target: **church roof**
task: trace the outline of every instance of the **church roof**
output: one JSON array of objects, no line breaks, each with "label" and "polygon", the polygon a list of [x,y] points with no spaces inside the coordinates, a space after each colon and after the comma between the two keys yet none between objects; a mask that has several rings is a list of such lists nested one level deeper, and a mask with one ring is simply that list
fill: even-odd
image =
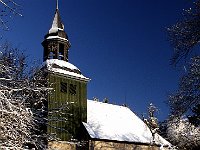
[{"label": "church roof", "polygon": [[[152,143],[152,135],[147,125],[128,108],[123,106],[121,106],[105,103],[89,100],[87,100],[87,123],[83,123],[85,127],[91,138],[96,139],[110,140],[117,141],[127,142],[142,143],[148,144]],[[171,144],[163,138],[160,135],[156,134],[155,139],[156,144],[164,146],[170,146]]]},{"label": "church roof", "polygon": [[52,71],[51,72],[63,75],[68,76],[72,78],[81,79],[79,80],[89,81],[90,79],[84,76],[78,68],[72,64],[68,62],[62,60],[56,59],[47,59],[43,64],[43,66],[46,66],[48,71]]}]

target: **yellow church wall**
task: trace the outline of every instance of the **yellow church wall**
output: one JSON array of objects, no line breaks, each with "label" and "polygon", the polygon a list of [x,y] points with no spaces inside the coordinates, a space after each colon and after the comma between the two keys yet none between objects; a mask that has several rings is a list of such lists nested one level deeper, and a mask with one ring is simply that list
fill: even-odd
[{"label": "yellow church wall", "polygon": [[[147,145],[137,144],[127,143],[119,142],[101,141],[96,141],[90,140],[88,146],[88,148],[81,148],[79,147],[75,144],[69,142],[63,141],[59,141],[49,142],[48,146],[48,150],[82,150],[160,150],[160,147],[158,146]],[[165,147],[161,149],[164,150],[169,150],[169,148]]]},{"label": "yellow church wall", "polygon": [[53,142],[49,142],[48,145],[48,150],[76,150],[76,145],[65,141],[51,141]]},{"label": "yellow church wall", "polygon": [[[99,141],[90,141],[89,146],[89,150],[160,150],[160,147],[156,146],[147,145],[143,145],[139,144],[140,145],[130,143],[126,143],[120,142],[121,143],[115,142]],[[168,150],[168,148],[164,148],[161,150]]]}]

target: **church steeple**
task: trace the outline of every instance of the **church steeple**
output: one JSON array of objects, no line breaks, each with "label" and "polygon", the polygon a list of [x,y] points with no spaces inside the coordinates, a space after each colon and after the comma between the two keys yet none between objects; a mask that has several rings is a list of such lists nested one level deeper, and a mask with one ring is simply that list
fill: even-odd
[{"label": "church steeple", "polygon": [[44,60],[45,62],[42,69],[46,70],[46,75],[48,83],[49,88],[54,89],[47,95],[48,101],[47,102],[49,112],[48,113],[48,121],[47,132],[50,136],[52,134],[63,141],[68,141],[72,139],[79,139],[81,135],[82,122],[87,122],[87,84],[90,79],[82,75],[81,71],[76,67],[72,64],[68,62],[68,51],[70,47],[70,43],[67,35],[64,30],[64,26],[61,19],[58,7],[58,0],[56,9],[52,24],[42,43],[44,50]]},{"label": "church steeple", "polygon": [[47,34],[46,34],[44,38],[45,38],[42,44],[44,48],[44,53],[43,60],[45,61],[48,59],[56,59],[63,60],[68,62],[68,51],[70,47],[71,46],[66,33],[64,30],[64,26],[61,19],[58,7],[58,2],[57,0],[57,4],[55,13],[51,28],[50,29]]}]

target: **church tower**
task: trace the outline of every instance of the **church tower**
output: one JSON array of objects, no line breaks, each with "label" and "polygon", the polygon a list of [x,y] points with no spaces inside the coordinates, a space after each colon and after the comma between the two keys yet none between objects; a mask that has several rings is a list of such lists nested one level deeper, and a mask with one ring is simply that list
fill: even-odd
[{"label": "church tower", "polygon": [[79,134],[79,130],[82,123],[87,121],[87,83],[90,79],[82,75],[81,71],[77,67],[72,64],[67,61],[69,61],[68,56],[69,49],[71,45],[68,37],[64,29],[64,25],[62,23],[57,3],[57,6],[51,28],[45,36],[42,44],[44,48],[44,54],[43,58],[44,62],[44,67],[47,71],[47,75],[48,83],[49,87],[53,89],[51,91],[48,95],[48,125],[47,130],[48,134],[55,136],[63,141],[67,141],[73,138],[78,138]]}]

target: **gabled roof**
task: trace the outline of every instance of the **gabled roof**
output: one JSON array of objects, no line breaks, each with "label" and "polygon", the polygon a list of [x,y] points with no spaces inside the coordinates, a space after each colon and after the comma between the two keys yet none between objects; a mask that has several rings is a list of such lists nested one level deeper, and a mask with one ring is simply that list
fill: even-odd
[{"label": "gabled roof", "polygon": [[[152,143],[153,138],[151,133],[150,130],[147,125],[128,108],[126,107],[110,104],[88,100],[87,101],[87,123],[83,123],[85,127],[91,138],[118,141],[149,144]],[[155,137],[155,140],[156,144],[164,146],[170,146],[171,144],[163,138],[157,134]]]}]

